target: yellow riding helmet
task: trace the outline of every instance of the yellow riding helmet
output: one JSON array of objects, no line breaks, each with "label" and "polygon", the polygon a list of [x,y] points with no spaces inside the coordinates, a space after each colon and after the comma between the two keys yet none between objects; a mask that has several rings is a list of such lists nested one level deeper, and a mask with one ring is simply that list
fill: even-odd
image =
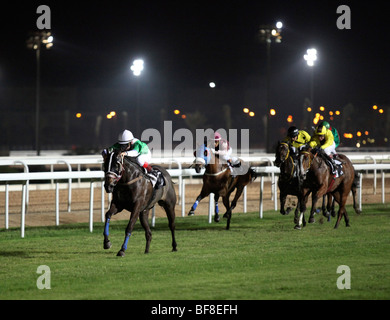
[{"label": "yellow riding helmet", "polygon": [[316,131],[316,134],[319,135],[325,135],[327,130],[325,126],[319,126]]}]

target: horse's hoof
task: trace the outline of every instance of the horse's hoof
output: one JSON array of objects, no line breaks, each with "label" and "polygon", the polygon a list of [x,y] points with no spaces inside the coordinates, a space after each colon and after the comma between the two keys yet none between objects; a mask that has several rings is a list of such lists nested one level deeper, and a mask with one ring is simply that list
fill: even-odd
[{"label": "horse's hoof", "polygon": [[178,249],[174,248],[173,247],[172,252],[177,252],[177,250]]},{"label": "horse's hoof", "polygon": [[231,213],[227,212],[223,215],[223,218],[228,219],[231,215]]},{"label": "horse's hoof", "polygon": [[113,246],[112,245],[110,241],[105,242],[104,240],[104,249],[109,249]]},{"label": "horse's hoof", "polygon": [[120,250],[117,254],[117,256],[124,257],[125,256],[125,252],[122,250]]},{"label": "horse's hoof", "polygon": [[214,219],[214,221],[218,223],[220,220],[220,216],[217,214],[215,214]]},{"label": "horse's hoof", "polygon": [[196,213],[195,212],[191,210],[190,212],[189,210],[188,216],[192,216]]},{"label": "horse's hoof", "polygon": [[309,223],[315,223],[315,219],[314,218],[310,218],[309,221]]},{"label": "horse's hoof", "polygon": [[301,226],[297,225],[295,225],[294,229],[297,230],[301,230],[302,229]]}]

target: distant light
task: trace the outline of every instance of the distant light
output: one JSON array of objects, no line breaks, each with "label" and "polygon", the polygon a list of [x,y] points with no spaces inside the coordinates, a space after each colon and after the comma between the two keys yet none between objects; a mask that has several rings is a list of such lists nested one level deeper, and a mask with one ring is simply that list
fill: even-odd
[{"label": "distant light", "polygon": [[333,114],[333,111],[329,111],[329,115],[332,116],[333,116],[334,112]]},{"label": "distant light", "polygon": [[340,111],[337,110],[335,113],[336,115],[340,115],[341,114]]},{"label": "distant light", "polygon": [[306,60],[308,66],[314,66],[314,63],[317,59],[317,50],[313,48],[307,50],[307,54],[304,55],[304,59]]},{"label": "distant light", "polygon": [[360,148],[360,146],[361,146],[359,142],[356,144],[357,149],[358,148]]},{"label": "distant light", "polygon": [[136,59],[135,61],[134,59],[132,66],[130,68],[133,73],[134,76],[140,76],[142,71],[144,70],[144,61],[141,59]]},{"label": "distant light", "polygon": [[116,116],[116,112],[115,111],[111,111],[110,113],[111,117],[112,117]]},{"label": "distant light", "polygon": [[311,112],[312,110],[311,106],[310,108],[309,106],[307,109],[308,112]]},{"label": "distant light", "polygon": [[373,110],[377,110],[378,108],[377,104],[376,106],[375,104],[373,107]]},{"label": "distant light", "polygon": [[292,123],[293,121],[293,116],[291,115],[289,115],[287,119],[287,122]]},{"label": "distant light", "polygon": [[112,119],[112,115],[111,114],[107,114],[106,118],[108,119]]},{"label": "distant light", "polygon": [[362,134],[359,130],[357,133],[358,138],[359,137],[363,135]]},{"label": "distant light", "polygon": [[76,116],[76,118],[81,118],[82,116],[82,114],[81,113],[77,113]]},{"label": "distant light", "polygon": [[180,110],[176,110],[178,109],[174,110],[174,114],[177,115],[181,114],[180,113]]},{"label": "distant light", "polygon": [[379,113],[383,114],[384,112],[384,110],[383,109],[379,109]]},{"label": "distant light", "polygon": [[369,131],[366,131],[364,132],[367,137],[369,135]]},{"label": "distant light", "polygon": [[215,88],[216,86],[217,85],[213,82],[210,82],[209,84],[210,88]]},{"label": "distant light", "polygon": [[281,29],[282,29],[283,25],[284,24],[280,21],[279,20],[276,24],[276,28]]},{"label": "distant light", "polygon": [[181,117],[182,119],[186,119],[186,115],[184,113]]},{"label": "distant light", "polygon": [[320,106],[319,110],[320,108],[320,111],[325,111],[325,107],[324,106]]},{"label": "distant light", "polygon": [[344,137],[348,139],[352,139],[353,138],[353,134],[351,133],[344,133]]},{"label": "distant light", "polygon": [[270,114],[271,116],[275,116],[276,114],[276,110],[274,109],[270,109]]},{"label": "distant light", "polygon": [[245,113],[249,113],[250,110],[248,108],[244,108],[243,111]]},{"label": "distant light", "polygon": [[249,111],[249,116],[252,117],[256,116],[255,115],[255,114],[252,110],[250,113]]}]

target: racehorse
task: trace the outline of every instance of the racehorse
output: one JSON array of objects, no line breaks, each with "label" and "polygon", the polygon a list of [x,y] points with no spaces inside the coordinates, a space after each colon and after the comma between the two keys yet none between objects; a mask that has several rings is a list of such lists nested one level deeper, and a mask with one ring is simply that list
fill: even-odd
[{"label": "racehorse", "polygon": [[[333,218],[336,215],[335,210],[335,200],[332,196],[331,194],[328,194],[327,200],[327,204],[325,207],[325,200],[326,196],[324,194],[323,198],[322,209],[323,215],[330,218],[330,214]],[[353,198],[353,207],[357,215],[361,213],[361,211],[358,207],[356,199],[357,189],[359,186],[359,177],[357,173],[355,172],[354,180],[351,189],[352,194]]]},{"label": "racehorse", "polygon": [[[280,192],[280,213],[283,215],[288,215],[292,208],[288,207],[286,212],[285,207],[284,209],[287,196],[290,195],[296,196],[298,199],[297,208],[296,206],[294,221],[296,225],[298,224],[299,206],[299,195],[300,191],[299,186],[297,171],[299,168],[294,160],[290,146],[287,142],[279,142],[276,148],[275,161],[275,166],[280,167],[280,173],[278,181],[278,185]],[[303,218],[303,226],[306,226],[306,222]]]},{"label": "racehorse", "polygon": [[123,157],[116,152],[112,152],[104,157],[104,163],[105,181],[104,186],[107,193],[112,193],[113,197],[110,207],[105,216],[104,239],[104,249],[108,249],[112,247],[109,237],[109,225],[111,217],[125,209],[131,212],[130,220],[125,231],[125,238],[121,248],[116,256],[124,256],[127,249],[128,242],[136,222],[139,216],[141,224],[145,231],[146,244],[145,253],[148,253],[152,236],[148,220],[149,211],[157,203],[164,208],[168,219],[172,237],[172,251],[177,251],[177,245],[175,239],[175,213],[176,195],[170,175],[164,168],[156,165],[152,168],[159,170],[162,174],[166,184],[160,189],[154,189],[150,180],[143,170],[137,163],[135,158],[127,157]]},{"label": "racehorse", "polygon": [[[211,149],[204,144],[202,144],[196,151],[195,169],[198,174],[203,166],[205,166],[205,172],[203,176],[203,185],[201,191],[189,212],[188,215],[194,215],[197,207],[200,201],[211,193],[215,194],[215,211],[214,222],[220,222],[218,203],[219,197],[222,197],[226,212],[223,217],[228,219],[226,229],[229,230],[232,213],[232,211],[236,206],[237,202],[241,195],[245,186],[247,185],[256,178],[255,172],[250,168],[245,169],[245,165],[241,161],[241,166],[243,170],[247,170],[244,174],[240,174],[233,177],[227,164],[222,161],[219,156],[214,154]],[[233,201],[230,203],[229,197],[234,190],[236,191]]]},{"label": "racehorse", "polygon": [[[330,192],[339,206],[338,215],[336,223],[334,228],[337,228],[343,216],[347,227],[349,226],[349,219],[345,207],[348,195],[351,190],[355,177],[355,173],[354,168],[350,160],[344,155],[338,153],[338,159],[342,162],[344,174],[336,179],[333,175],[332,171],[321,154],[322,151],[318,151],[313,155],[313,149],[309,148],[306,150],[302,150],[299,155],[299,182],[301,187],[308,188],[312,193],[312,206],[309,221],[313,219],[314,221],[314,210],[317,199]],[[308,191],[300,193],[300,220],[304,217],[304,213],[306,209],[306,203],[309,193]]]}]

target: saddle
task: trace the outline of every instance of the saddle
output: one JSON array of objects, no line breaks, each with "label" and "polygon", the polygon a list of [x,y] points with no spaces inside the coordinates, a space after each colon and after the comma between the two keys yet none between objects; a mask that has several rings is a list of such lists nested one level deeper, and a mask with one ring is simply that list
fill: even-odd
[{"label": "saddle", "polygon": [[317,149],[319,150],[316,150],[318,155],[320,155],[325,162],[330,168],[333,174],[334,174],[334,178],[337,178],[343,175],[342,167],[343,162],[339,159],[337,154],[334,154],[333,157],[327,155],[322,149]]},{"label": "saddle", "polygon": [[153,187],[153,188],[157,189],[161,188],[166,185],[165,180],[161,171],[160,171],[156,168],[152,167],[152,171],[151,172],[147,172],[147,170],[139,165],[137,161],[132,160],[136,158],[132,157],[125,156],[125,160],[126,159],[136,165],[142,173],[144,177],[150,181]]}]

